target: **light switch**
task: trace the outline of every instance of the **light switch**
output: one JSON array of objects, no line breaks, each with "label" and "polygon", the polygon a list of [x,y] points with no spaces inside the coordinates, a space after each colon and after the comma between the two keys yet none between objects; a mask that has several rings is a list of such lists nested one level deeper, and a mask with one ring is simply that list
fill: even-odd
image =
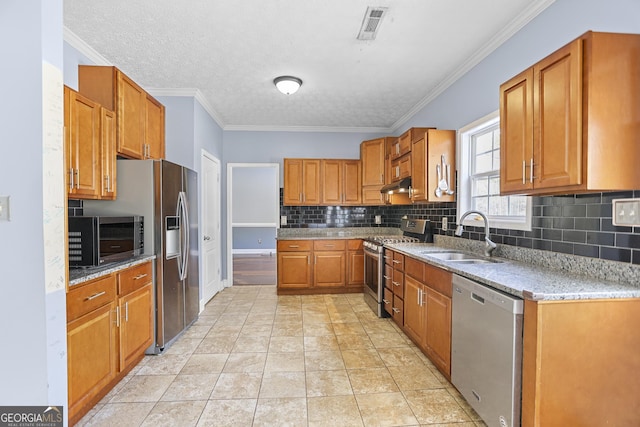
[{"label": "light switch", "polygon": [[10,219],[10,206],[9,202],[10,196],[0,196],[0,221],[9,221]]},{"label": "light switch", "polygon": [[280,225],[287,225],[287,216],[281,216],[280,219]]},{"label": "light switch", "polygon": [[613,215],[612,222],[614,226],[640,226],[640,199],[619,199],[617,200],[613,200]]},{"label": "light switch", "polygon": [[377,223],[378,225],[382,223],[381,219],[381,215],[375,215],[374,220],[376,225]]}]

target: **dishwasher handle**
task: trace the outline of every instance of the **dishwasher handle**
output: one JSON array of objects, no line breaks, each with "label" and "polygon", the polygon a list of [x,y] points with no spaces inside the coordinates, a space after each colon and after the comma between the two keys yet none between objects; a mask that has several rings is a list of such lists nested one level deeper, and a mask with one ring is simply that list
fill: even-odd
[{"label": "dishwasher handle", "polygon": [[473,292],[471,292],[470,295],[471,299],[475,301],[480,304],[484,305],[485,303],[485,299],[479,295]]}]

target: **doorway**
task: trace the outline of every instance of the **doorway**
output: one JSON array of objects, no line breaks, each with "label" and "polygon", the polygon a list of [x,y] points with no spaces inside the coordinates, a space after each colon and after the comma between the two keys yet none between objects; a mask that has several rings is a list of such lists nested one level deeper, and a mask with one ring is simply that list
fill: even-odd
[{"label": "doorway", "polygon": [[228,240],[227,266],[228,276],[233,285],[275,285],[277,280],[276,271],[276,236],[279,225],[279,164],[265,163],[245,163],[237,164],[229,163],[227,167],[227,192],[228,196],[227,231]]}]

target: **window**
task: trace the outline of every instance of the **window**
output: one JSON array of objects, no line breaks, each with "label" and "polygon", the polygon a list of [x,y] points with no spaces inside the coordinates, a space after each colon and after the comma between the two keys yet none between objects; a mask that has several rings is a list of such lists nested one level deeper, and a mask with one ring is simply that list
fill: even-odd
[{"label": "window", "polygon": [[[458,166],[459,178],[458,220],[466,210],[477,210],[486,214],[492,228],[500,228],[524,230],[531,230],[531,207],[530,196],[500,196],[500,133],[499,112],[497,111],[459,130],[458,152],[460,153]],[[465,225],[478,225],[474,219],[468,217],[465,221]]]}]

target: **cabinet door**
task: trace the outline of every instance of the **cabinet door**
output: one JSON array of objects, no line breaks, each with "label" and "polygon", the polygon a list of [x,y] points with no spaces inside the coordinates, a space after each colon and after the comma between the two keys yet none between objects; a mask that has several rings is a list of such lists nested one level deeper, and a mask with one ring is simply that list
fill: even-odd
[{"label": "cabinet door", "polygon": [[451,349],[451,298],[443,295],[427,287],[426,288],[426,326],[425,343],[428,355],[434,364],[444,373],[450,377]]},{"label": "cabinet door", "polygon": [[73,418],[85,405],[116,377],[117,369],[117,331],[115,315],[115,302],[111,302],[91,312],[68,323],[67,328],[68,395],[69,413],[69,418]]},{"label": "cabinet door", "polygon": [[279,252],[277,269],[278,279],[278,287],[283,289],[290,288],[307,288],[311,286],[313,278],[312,275],[311,252],[305,251],[299,252]]},{"label": "cabinet door", "polygon": [[345,286],[346,259],[346,255],[344,251],[314,251],[314,286],[319,287],[341,287]]},{"label": "cabinet door", "polygon": [[119,304],[120,320],[120,370],[123,370],[142,355],[147,348],[153,343],[153,295],[151,282],[141,288],[120,298]]},{"label": "cabinet door", "polygon": [[101,107],[101,119],[100,123],[101,135],[101,168],[102,172],[101,199],[110,199],[112,200],[116,198],[117,177],[116,172],[116,121],[115,114],[111,111]]},{"label": "cabinet door", "polygon": [[357,286],[359,287],[364,285],[364,252],[362,248],[362,240],[350,240],[348,243],[348,275],[347,286]]},{"label": "cabinet door", "polygon": [[145,124],[145,111],[146,93],[132,80],[118,70],[117,72],[117,111],[118,133],[117,149],[119,154],[126,157],[137,159],[143,159],[143,146],[145,142],[144,128]]},{"label": "cabinet door", "polygon": [[361,144],[360,150],[362,166],[362,186],[380,186],[384,185],[385,153],[385,138],[381,138],[376,140],[366,141]]},{"label": "cabinet door", "polygon": [[360,160],[346,160],[342,162],[343,164],[343,172],[342,176],[343,180],[342,185],[342,193],[343,191],[342,203],[346,205],[359,205],[362,199],[361,194],[362,194],[361,165]]},{"label": "cabinet door", "polygon": [[362,204],[367,205],[385,205],[385,200],[384,195],[380,192],[381,186],[363,186],[362,191]]},{"label": "cabinet door", "polygon": [[428,199],[426,181],[427,168],[426,161],[426,157],[427,155],[425,138],[422,138],[412,144],[411,176],[412,180],[411,184],[412,190],[410,194],[412,202],[425,201]]},{"label": "cabinet door", "polygon": [[530,165],[533,160],[533,69],[528,69],[500,86],[500,136],[501,140],[500,155],[500,179],[501,193],[512,193],[522,192],[533,188]]},{"label": "cabinet door", "polygon": [[321,182],[320,178],[321,160],[305,159],[303,161],[303,203],[309,205],[317,205],[321,203]]},{"label": "cabinet door", "polygon": [[534,187],[539,188],[550,188],[582,184],[582,159],[583,155],[582,134],[582,40],[578,40],[558,50],[534,66],[533,95],[534,113],[533,117],[534,141]]},{"label": "cabinet door", "polygon": [[425,333],[425,311],[423,292],[423,285],[416,280],[409,276],[405,276],[404,305],[404,322],[405,332],[413,338],[416,342],[421,344],[424,339]]},{"label": "cabinet door", "polygon": [[394,181],[405,178],[411,176],[411,155],[406,155],[402,157],[393,161],[392,164],[392,177]]},{"label": "cabinet door", "polygon": [[340,205],[342,202],[342,187],[343,177],[342,162],[339,160],[322,160],[321,176],[322,178],[322,203],[329,205]]},{"label": "cabinet door", "polygon": [[144,158],[157,159],[164,159],[165,155],[165,109],[163,105],[147,94],[145,101],[145,144],[143,148],[143,152]]},{"label": "cabinet door", "polygon": [[100,105],[70,89],[65,88],[66,93],[65,120],[67,126],[68,150],[67,154],[68,168],[68,192],[70,196],[80,198],[99,198],[101,186],[100,153]]},{"label": "cabinet door", "polygon": [[303,159],[290,159],[284,158],[284,173],[283,196],[283,205],[298,205],[302,204],[303,188]]},{"label": "cabinet door", "polygon": [[[456,200],[455,192],[456,190],[456,176],[455,172],[456,168],[455,154],[456,138],[456,132],[452,130],[443,130],[429,129],[426,133],[426,167],[424,179],[426,180],[426,197],[428,201],[433,201],[452,202]],[[436,197],[435,190],[438,184],[436,165],[441,165],[441,177],[447,181],[450,189],[454,191],[454,194],[444,194],[440,197]],[[442,160],[444,156],[444,164],[449,165],[449,174],[447,174],[446,168],[442,170]]]}]

